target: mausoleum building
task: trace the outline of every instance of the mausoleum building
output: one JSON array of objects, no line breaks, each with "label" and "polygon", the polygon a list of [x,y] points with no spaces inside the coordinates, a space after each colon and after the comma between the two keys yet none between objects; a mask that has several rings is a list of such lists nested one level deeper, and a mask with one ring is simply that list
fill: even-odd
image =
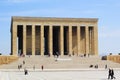
[{"label": "mausoleum building", "polygon": [[14,55],[23,55],[21,54],[28,55],[54,55],[58,54],[62,56],[63,55],[78,55],[85,54],[98,55],[98,19],[96,18],[63,18],[45,17],[14,17],[16,16],[12,17],[11,26],[11,54]]}]

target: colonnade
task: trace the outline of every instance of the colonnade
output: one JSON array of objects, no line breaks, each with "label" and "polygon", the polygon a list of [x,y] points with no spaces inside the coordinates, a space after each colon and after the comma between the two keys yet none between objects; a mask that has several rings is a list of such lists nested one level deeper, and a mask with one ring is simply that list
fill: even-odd
[{"label": "colonnade", "polygon": [[[37,50],[39,50],[38,54],[41,55],[45,55],[46,50],[45,47],[46,45],[48,48],[47,54],[49,55],[53,55],[53,53],[55,53],[53,45],[54,45],[53,38],[54,40],[53,36],[53,32],[56,31],[53,29],[58,27],[58,33],[54,34],[54,36],[58,36],[60,38],[56,38],[59,39],[58,42],[59,43],[55,43],[59,49],[56,50],[59,50],[55,52],[57,52],[61,55],[65,55],[65,52],[67,52],[67,55],[72,55],[77,54],[75,55],[86,54],[96,54],[97,52],[95,48],[97,47],[95,39],[97,38],[96,33],[95,35],[96,31],[95,33],[97,27],[95,26],[84,26],[76,25],[78,26],[70,25],[66,26],[62,25],[56,25],[58,26],[52,25],[30,25],[27,27],[27,23],[25,26],[25,24],[21,25],[14,24],[12,28],[12,40],[11,38],[12,43],[11,50],[12,48],[12,53],[13,55],[17,55],[19,53],[19,49],[17,49],[19,44],[17,39],[19,33],[18,32],[20,29],[22,32],[21,31],[22,35],[22,43],[19,43],[23,45],[22,46],[20,52],[21,53],[25,55],[29,54],[27,50],[28,50],[27,48],[27,44],[31,44],[31,47],[29,46],[31,50],[30,55],[35,55],[36,53],[36,45],[39,45],[39,49]],[[30,26],[31,26],[31,42],[28,42],[27,39],[27,33],[28,35],[27,31],[29,27]],[[36,39],[35,36],[36,38],[36,26],[39,26],[38,31],[39,31],[39,44],[37,44],[35,43]],[[48,40],[47,45],[45,43],[45,39],[49,39]],[[66,41],[65,40],[65,31],[67,36],[66,40],[68,41]],[[64,52],[65,46],[66,45],[67,47],[67,48]],[[47,32],[47,33],[45,31],[45,26],[46,26]],[[23,28],[19,29],[18,29],[18,26]],[[47,34],[47,38],[45,38],[45,34]],[[75,45],[75,50],[73,46],[73,45]],[[66,32],[65,29],[65,28],[67,28]],[[73,29],[73,28],[75,28],[74,32]],[[72,37],[75,36],[75,39]],[[75,35],[72,34],[75,33]],[[65,43],[67,44],[64,43],[67,42]]]}]

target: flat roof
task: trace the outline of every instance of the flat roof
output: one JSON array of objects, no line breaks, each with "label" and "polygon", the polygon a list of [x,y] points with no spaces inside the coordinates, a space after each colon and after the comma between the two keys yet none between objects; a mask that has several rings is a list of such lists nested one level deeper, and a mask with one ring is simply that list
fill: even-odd
[{"label": "flat roof", "polygon": [[97,22],[98,20],[98,18],[67,18],[63,17],[65,18],[61,17],[28,17],[16,16],[12,16],[12,21],[53,21],[58,22],[56,21],[62,22],[66,21],[71,22],[79,22],[83,21],[88,22]]}]

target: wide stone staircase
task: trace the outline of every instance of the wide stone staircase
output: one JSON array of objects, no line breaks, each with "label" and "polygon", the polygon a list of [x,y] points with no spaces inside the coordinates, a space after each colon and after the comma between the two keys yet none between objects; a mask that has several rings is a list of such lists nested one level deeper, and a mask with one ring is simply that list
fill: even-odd
[{"label": "wide stone staircase", "polygon": [[[34,66],[37,69],[41,69],[41,65],[43,65],[45,69],[74,69],[89,68],[91,64],[92,65],[94,66],[92,67],[93,69],[95,65],[98,65],[98,68],[105,68],[105,66],[106,64],[108,68],[120,68],[120,64],[119,63],[115,63],[111,61],[105,60],[101,60],[101,57],[97,56],[82,57],[78,56],[59,56],[58,58],[53,56],[52,57],[44,56],[28,56],[24,57],[21,57],[17,60],[16,61],[9,64],[0,65],[0,69],[17,69],[18,67],[18,65],[22,65],[23,70],[24,68],[33,69]],[[23,61],[25,61],[25,64],[23,64]]]}]

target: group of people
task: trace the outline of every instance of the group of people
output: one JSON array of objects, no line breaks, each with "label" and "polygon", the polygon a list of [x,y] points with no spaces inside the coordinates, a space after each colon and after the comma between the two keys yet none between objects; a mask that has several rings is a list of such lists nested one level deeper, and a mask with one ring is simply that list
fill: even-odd
[{"label": "group of people", "polygon": [[22,64],[21,64],[19,65],[18,66],[19,71],[22,67]]},{"label": "group of people", "polygon": [[[25,67],[24,69],[24,74],[27,75],[28,75],[28,71]],[[41,69],[43,72],[44,67],[42,64]],[[35,64],[33,67],[34,71],[35,69]]]},{"label": "group of people", "polygon": [[19,71],[22,67],[22,65],[25,65],[25,61],[23,61],[23,64],[18,65],[18,66]]},{"label": "group of people", "polygon": [[[45,66],[41,65],[41,69],[43,72],[44,67]],[[35,70],[35,64],[33,67],[33,70]]]},{"label": "group of people", "polygon": [[109,69],[108,79],[115,79],[114,72],[114,70],[113,69]]},{"label": "group of people", "polygon": [[90,54],[80,54],[82,55],[78,55],[81,57],[90,57]]},{"label": "group of people", "polygon": [[98,69],[98,64],[94,65],[91,64],[89,67],[89,68],[93,68],[94,67],[96,69]]}]

